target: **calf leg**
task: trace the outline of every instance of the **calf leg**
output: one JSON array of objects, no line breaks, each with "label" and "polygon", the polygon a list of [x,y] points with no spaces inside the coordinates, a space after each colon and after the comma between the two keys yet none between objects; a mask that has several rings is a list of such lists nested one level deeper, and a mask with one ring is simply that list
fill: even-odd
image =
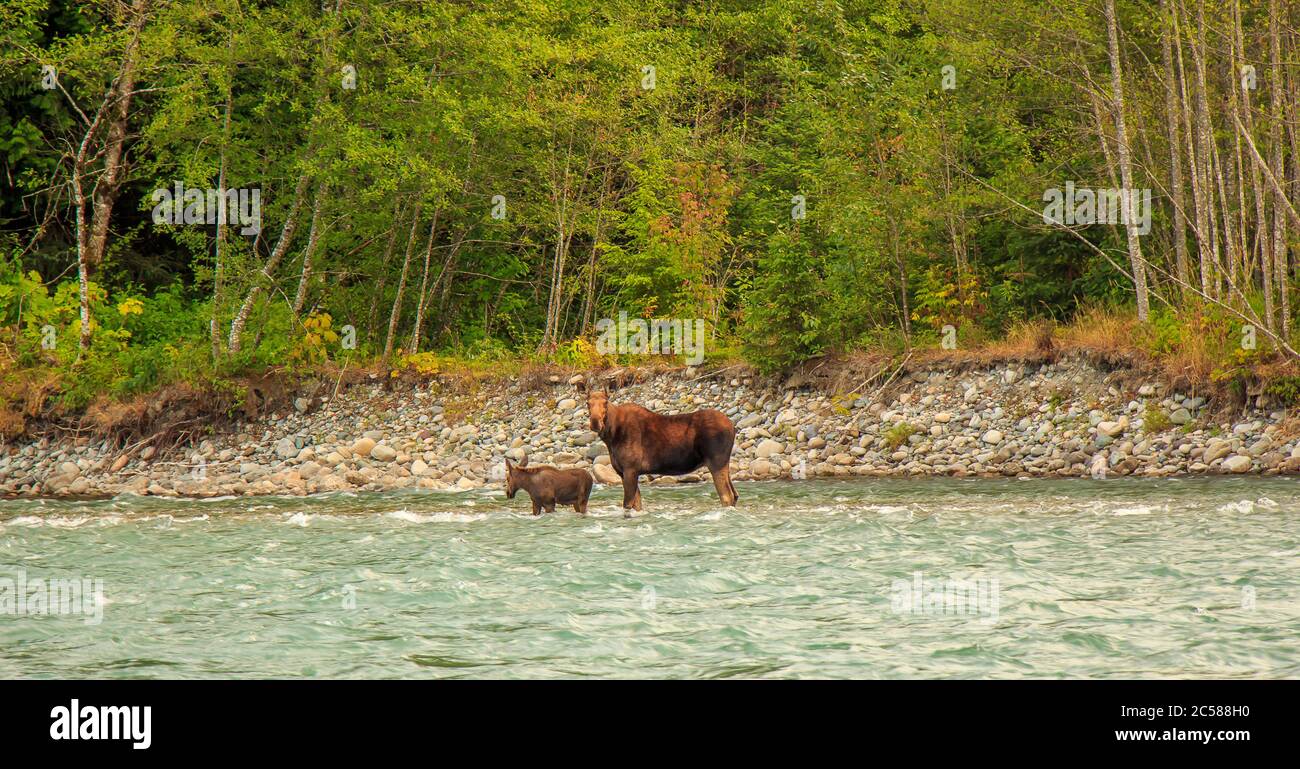
[{"label": "calf leg", "polygon": [[711,475],[720,500],[724,506],[735,506],[737,499],[737,495],[730,479],[729,463],[717,468],[710,468]]},{"label": "calf leg", "polygon": [[584,479],[583,483],[579,486],[578,495],[574,506],[576,512],[583,516],[586,516],[588,507],[589,499],[592,488],[592,483],[590,479]]},{"label": "calf leg", "polygon": [[537,516],[541,514],[541,504],[539,499],[535,497],[530,497],[532,505],[532,515]]}]

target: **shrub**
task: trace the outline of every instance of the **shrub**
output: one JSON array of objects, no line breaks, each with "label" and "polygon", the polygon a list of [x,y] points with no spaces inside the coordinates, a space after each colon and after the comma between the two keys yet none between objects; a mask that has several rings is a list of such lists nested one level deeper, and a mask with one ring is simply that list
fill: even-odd
[{"label": "shrub", "polygon": [[1268,382],[1264,391],[1271,398],[1286,406],[1291,406],[1300,401],[1300,376],[1285,375],[1277,377]]},{"label": "shrub", "polygon": [[1143,416],[1143,432],[1149,434],[1158,433],[1169,429],[1173,426],[1169,417],[1164,411],[1153,405],[1148,405]]},{"label": "shrub", "polygon": [[917,432],[917,428],[906,422],[900,422],[888,430],[884,435],[887,444],[891,450],[897,450],[903,443],[907,442],[910,437]]}]

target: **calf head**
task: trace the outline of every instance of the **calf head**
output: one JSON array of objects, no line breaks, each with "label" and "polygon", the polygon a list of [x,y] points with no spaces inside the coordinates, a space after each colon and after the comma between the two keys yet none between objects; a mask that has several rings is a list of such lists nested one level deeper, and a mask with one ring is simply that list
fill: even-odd
[{"label": "calf head", "polygon": [[512,463],[509,457],[505,457],[506,475],[506,494],[508,499],[513,499],[520,487],[520,479],[523,474],[518,469],[527,466],[527,457],[525,456],[516,464]]}]

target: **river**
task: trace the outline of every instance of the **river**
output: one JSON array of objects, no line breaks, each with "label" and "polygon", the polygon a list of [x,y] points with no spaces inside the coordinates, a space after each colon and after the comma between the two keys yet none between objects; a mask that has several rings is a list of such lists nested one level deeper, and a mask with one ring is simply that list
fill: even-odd
[{"label": "river", "polygon": [[[619,489],[598,489],[587,519],[567,508],[533,519],[524,494],[508,502],[500,490],[198,500],[130,497],[99,501],[12,500],[0,502],[0,677],[146,678],[237,677],[775,677],[1295,677],[1300,674],[1300,487],[1296,479],[1215,478],[1161,480],[873,480],[741,483],[739,508],[719,508],[711,484],[642,487],[648,510],[629,520],[621,517]],[[80,600],[48,600],[53,579],[85,587]]]}]

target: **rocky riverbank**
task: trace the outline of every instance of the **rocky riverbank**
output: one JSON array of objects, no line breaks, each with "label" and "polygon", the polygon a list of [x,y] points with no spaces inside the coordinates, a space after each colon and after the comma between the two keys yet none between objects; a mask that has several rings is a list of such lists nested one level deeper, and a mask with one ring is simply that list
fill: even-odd
[{"label": "rocky riverbank", "polygon": [[[944,369],[901,371],[882,391],[833,395],[752,377],[686,369],[657,375],[614,392],[614,402],[635,401],[664,414],[714,407],[732,417],[738,432],[732,464],[736,480],[898,475],[1049,477],[1165,476],[1210,473],[1275,473],[1300,471],[1300,425],[1261,395],[1232,419],[1212,412],[1204,397],[1169,390],[1126,371],[1105,372],[1082,360],[1043,364],[1015,364],[964,372]],[[393,393],[373,383],[354,386],[334,398],[298,398],[290,412],[243,424],[188,448],[163,453],[146,444],[125,453],[84,437],[67,443],[38,442],[4,447],[0,455],[0,493],[9,496],[87,496],[126,494],[199,497],[409,489],[472,489],[500,483],[503,456],[528,457],[532,463],[589,468],[600,483],[618,485],[603,444],[588,427],[580,376],[554,377],[539,389],[510,381],[484,384],[472,394],[444,394],[434,385]],[[707,471],[685,477],[656,479],[653,483],[708,482]]]}]

